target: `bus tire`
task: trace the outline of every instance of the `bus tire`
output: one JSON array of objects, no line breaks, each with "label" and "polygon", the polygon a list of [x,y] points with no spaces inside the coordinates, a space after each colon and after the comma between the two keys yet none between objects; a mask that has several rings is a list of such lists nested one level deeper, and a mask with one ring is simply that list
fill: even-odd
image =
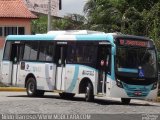
[{"label": "bus tire", "polygon": [[28,95],[30,97],[38,97],[36,96],[40,97],[44,95],[44,91],[42,90],[37,90],[37,87],[35,79],[33,77],[29,77],[31,78],[28,78],[26,85],[27,96]]},{"label": "bus tire", "polygon": [[123,104],[125,104],[126,105],[130,103],[131,99],[129,98],[121,98],[122,105]]},{"label": "bus tire", "polygon": [[37,96],[40,97],[44,96],[45,91],[43,90],[37,90],[36,93],[37,91]]},{"label": "bus tire", "polygon": [[93,87],[92,87],[91,83],[88,83],[86,87],[85,98],[86,101],[88,102],[92,102],[94,99],[93,91]]},{"label": "bus tire", "polygon": [[60,97],[63,99],[71,99],[76,95],[73,93],[59,93]]}]

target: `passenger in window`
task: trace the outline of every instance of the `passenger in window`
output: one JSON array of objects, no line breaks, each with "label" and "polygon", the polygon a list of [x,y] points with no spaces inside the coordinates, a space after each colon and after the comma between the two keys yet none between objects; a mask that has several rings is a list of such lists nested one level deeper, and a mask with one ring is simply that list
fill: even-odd
[{"label": "passenger in window", "polygon": [[76,58],[75,51],[72,47],[72,45],[70,49],[69,47],[68,54],[68,63],[73,63],[77,61]]},{"label": "passenger in window", "polygon": [[80,63],[82,62],[82,57],[81,56],[77,56],[77,62]]},{"label": "passenger in window", "polygon": [[83,60],[81,55],[78,50],[76,55],[77,63],[81,63]]},{"label": "passenger in window", "polygon": [[52,57],[48,55],[46,57],[46,61],[52,61]]},{"label": "passenger in window", "polygon": [[150,53],[148,53],[150,52],[146,53],[144,58],[142,68],[144,71],[144,76],[148,78],[154,77],[155,75],[155,69],[154,69],[152,57]]},{"label": "passenger in window", "polygon": [[123,68],[127,67],[126,64],[127,63],[126,58],[126,53],[124,51],[121,55],[120,57],[119,55],[119,62],[117,63],[119,63],[117,67],[119,68]]}]

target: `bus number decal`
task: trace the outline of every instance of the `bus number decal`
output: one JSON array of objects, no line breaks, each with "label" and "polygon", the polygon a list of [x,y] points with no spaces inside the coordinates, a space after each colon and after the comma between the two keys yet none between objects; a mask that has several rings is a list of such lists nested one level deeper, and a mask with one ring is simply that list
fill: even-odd
[{"label": "bus number decal", "polygon": [[94,71],[89,71],[83,70],[82,75],[85,75],[94,76]]}]

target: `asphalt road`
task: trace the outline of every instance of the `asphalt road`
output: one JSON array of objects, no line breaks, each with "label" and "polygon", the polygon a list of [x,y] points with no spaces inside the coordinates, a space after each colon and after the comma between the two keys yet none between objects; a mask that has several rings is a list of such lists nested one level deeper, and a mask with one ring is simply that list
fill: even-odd
[{"label": "asphalt road", "polygon": [[160,114],[160,103],[151,102],[139,100],[132,100],[130,105],[122,105],[119,99],[111,99],[103,100],[105,99],[96,98],[94,102],[91,103],[85,102],[83,96],[75,96],[74,99],[70,100],[65,100],[60,98],[58,94],[49,93],[45,93],[45,96],[42,98],[36,98],[28,97],[25,92],[0,92],[0,113],[3,114],[94,114],[119,114],[123,116],[123,115],[128,114]]}]

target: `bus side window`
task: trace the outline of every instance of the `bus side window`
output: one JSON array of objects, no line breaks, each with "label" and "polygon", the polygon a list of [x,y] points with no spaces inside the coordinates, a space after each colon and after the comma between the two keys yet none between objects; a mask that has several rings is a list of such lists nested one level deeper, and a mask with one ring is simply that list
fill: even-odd
[{"label": "bus side window", "polygon": [[46,56],[45,61],[50,62],[54,61],[53,60],[54,52],[54,44],[48,42],[47,46],[46,47]]},{"label": "bus side window", "polygon": [[60,65],[59,61],[60,63],[59,59],[60,61],[60,50],[56,45],[55,52],[56,53],[54,57],[54,62],[58,65]]},{"label": "bus side window", "polygon": [[72,63],[83,64],[88,64],[93,65],[95,61],[96,47],[97,46],[83,45],[71,45],[73,46],[69,46],[68,49],[68,54],[67,63],[71,63],[72,65]]},{"label": "bus side window", "polygon": [[111,47],[109,47],[107,51],[107,55],[106,64],[108,71],[109,74],[111,74],[111,62],[112,64],[111,59]]},{"label": "bus side window", "polygon": [[[104,70],[110,74],[111,72],[111,46],[99,46],[97,53],[97,65],[99,66],[96,66],[100,69],[103,69]],[[103,60],[103,65],[102,63]]]},{"label": "bus side window", "polygon": [[68,51],[67,56],[68,54],[67,59],[67,63],[71,64],[69,63],[75,63],[76,61],[76,46],[68,46],[68,50],[67,53]]},{"label": "bus side window", "polygon": [[110,46],[106,46],[105,51],[105,57],[106,55],[105,60],[105,66],[108,74],[112,73],[111,72],[111,47]]},{"label": "bus side window", "polygon": [[39,53],[38,58],[39,61],[52,62],[53,60],[54,48],[54,44],[52,42],[48,42],[44,41],[46,42],[40,41],[39,46],[39,51],[38,55]]},{"label": "bus side window", "polygon": [[10,60],[10,56],[11,48],[11,42],[10,41],[6,41],[8,42],[6,43],[3,57],[3,60]]},{"label": "bus side window", "polygon": [[34,41],[36,42],[26,42],[25,44],[24,51],[23,60],[33,60],[33,61],[37,60],[38,52],[38,41]]},{"label": "bus side window", "polygon": [[20,61],[23,60],[23,57],[25,44],[20,44],[20,47],[19,58]]},{"label": "bus side window", "polygon": [[12,52],[11,53],[10,60],[14,62],[12,63],[17,63],[18,61],[18,45],[14,44],[12,44],[11,50]]}]

